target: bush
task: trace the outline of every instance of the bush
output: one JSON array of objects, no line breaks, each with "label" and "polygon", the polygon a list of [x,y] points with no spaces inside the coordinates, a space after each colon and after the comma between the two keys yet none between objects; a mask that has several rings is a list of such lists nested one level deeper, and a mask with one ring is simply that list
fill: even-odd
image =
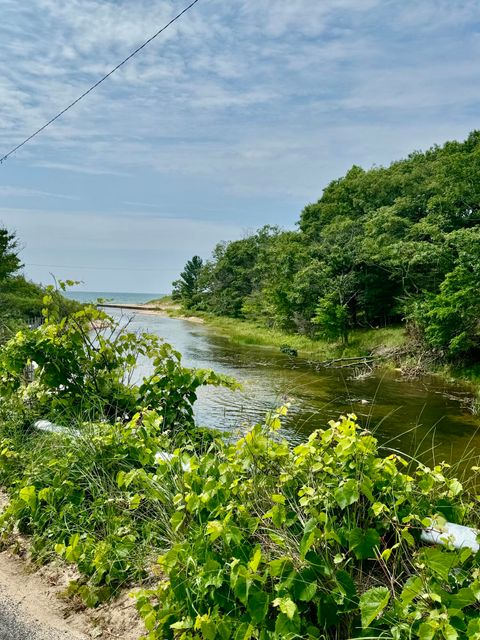
[{"label": "bush", "polygon": [[47,433],[13,434],[1,441],[2,466],[0,479],[9,486],[10,502],[0,519],[4,540],[8,540],[14,529],[30,536],[31,552],[36,561],[47,562],[57,555],[76,565],[84,577],[72,585],[71,592],[79,593],[90,606],[109,598],[119,586],[145,577],[149,565],[153,560],[152,551],[168,548],[172,540],[168,516],[172,511],[172,499],[176,491],[174,474],[163,472],[154,455],[161,448],[172,448],[169,436],[162,431],[162,418],[153,411],[135,415],[128,424],[98,424],[82,425],[82,431],[61,435]]},{"label": "bush", "polygon": [[446,464],[430,469],[419,464],[408,470],[406,461],[394,454],[383,458],[378,455],[376,439],[367,432],[360,433],[353,415],[331,424],[329,429],[314,432],[306,442],[293,449],[270,433],[279,427],[280,414],[269,416],[267,430],[258,424],[242,439],[190,461],[190,469],[183,474],[182,489],[174,499],[176,510],[169,522],[180,539],[159,561],[164,578],[156,589],[141,592],[137,603],[147,627],[149,640],[168,638],[222,640],[317,638],[345,639],[350,637],[389,638],[479,638],[480,563],[472,551],[432,548],[418,550],[420,530],[445,516],[460,523],[472,506],[459,481],[448,479]]},{"label": "bush", "polygon": [[[189,369],[182,366],[180,354],[155,335],[130,332],[103,312],[89,306],[63,317],[58,313],[56,297],[49,295],[45,297],[45,323],[36,330],[21,330],[4,345],[0,352],[0,395],[12,399],[23,395],[39,417],[49,417],[68,425],[73,421],[83,422],[104,419],[114,421],[125,419],[142,409],[155,409],[161,414],[164,426],[173,429],[185,430],[194,426],[193,407],[198,387],[205,385],[224,385],[235,389],[238,385],[232,379],[209,370]],[[151,360],[152,373],[138,384],[134,379],[139,357]],[[25,369],[33,364],[37,365],[33,386],[25,377]]]},{"label": "bush", "polygon": [[[268,415],[265,425],[257,424],[237,441],[220,439],[194,425],[193,404],[201,384],[225,384],[233,388],[235,382],[212,372],[182,368],[180,354],[153,336],[131,334],[94,309],[88,307],[60,319],[56,312],[47,312],[45,326],[20,332],[0,350],[0,481],[8,490],[10,502],[0,519],[3,542],[8,542],[17,531],[30,536],[33,557],[42,562],[58,557],[76,566],[79,576],[69,589],[92,607],[112,596],[122,586],[162,577],[156,587],[142,590],[137,597],[138,608],[148,630],[148,639],[261,640],[377,638],[396,640],[480,640],[480,552],[420,546],[421,529],[446,520],[478,526],[477,502],[450,473],[446,463],[428,467],[379,450],[373,434],[359,429],[354,414],[340,419],[293,448],[277,435],[286,407]],[[33,419],[47,410],[72,426],[57,433],[41,433],[32,428]],[[137,385],[130,380],[139,355],[152,358],[153,373]],[[34,360],[38,366],[33,384],[26,381],[23,370]],[[159,567],[150,569],[159,553]]]}]

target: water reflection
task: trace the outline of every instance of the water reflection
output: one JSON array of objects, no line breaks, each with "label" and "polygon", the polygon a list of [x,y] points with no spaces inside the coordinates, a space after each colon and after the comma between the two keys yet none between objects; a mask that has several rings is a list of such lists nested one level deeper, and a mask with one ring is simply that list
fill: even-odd
[{"label": "water reflection", "polygon": [[[245,386],[242,392],[233,392],[220,388],[200,388],[196,408],[196,419],[200,424],[230,431],[241,429],[246,424],[261,420],[267,411],[290,399],[292,404],[283,432],[292,442],[300,441],[315,429],[322,426],[342,413],[355,412],[362,426],[374,430],[380,441],[390,447],[412,454],[418,450],[426,461],[446,459],[453,464],[466,454],[473,455],[480,451],[479,421],[462,405],[461,398],[469,393],[460,385],[450,384],[432,377],[411,381],[404,381],[398,372],[385,372],[363,379],[353,379],[347,370],[322,369],[318,371],[307,362],[297,358],[292,358],[273,349],[234,345],[224,337],[216,335],[207,327],[182,320],[144,314],[131,315],[131,330],[145,330],[160,336],[182,353],[184,365],[211,369],[236,377]],[[147,372],[149,363],[142,363],[141,374]]]}]

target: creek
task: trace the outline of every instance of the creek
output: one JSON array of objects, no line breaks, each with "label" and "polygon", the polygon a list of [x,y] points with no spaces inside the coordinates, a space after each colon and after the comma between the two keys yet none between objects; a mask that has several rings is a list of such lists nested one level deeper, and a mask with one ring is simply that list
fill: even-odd
[{"label": "creek", "polygon": [[[159,335],[181,353],[183,364],[190,367],[207,368],[233,376],[243,384],[243,390],[234,392],[222,388],[206,387],[199,389],[195,418],[200,425],[233,432],[245,430],[248,425],[262,420],[266,412],[288,401],[292,404],[281,433],[294,443],[305,439],[315,429],[322,427],[343,413],[355,413],[362,427],[372,430],[383,446],[422,458],[427,464],[444,460],[452,464],[480,453],[480,419],[469,411],[466,405],[471,391],[463,385],[446,381],[434,375],[406,381],[400,371],[378,370],[372,375],[358,378],[347,369],[319,368],[305,360],[288,356],[273,348],[245,346],[232,343],[227,337],[218,335],[207,325],[152,314],[115,311],[108,310],[117,318],[121,316],[131,318],[130,330],[142,330]],[[138,373],[148,374],[148,363],[142,362]]]}]

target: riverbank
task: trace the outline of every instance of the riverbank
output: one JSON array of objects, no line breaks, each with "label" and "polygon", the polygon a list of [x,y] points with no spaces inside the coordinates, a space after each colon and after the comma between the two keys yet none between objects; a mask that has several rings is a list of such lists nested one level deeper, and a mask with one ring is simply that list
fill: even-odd
[{"label": "riverbank", "polygon": [[145,305],[137,305],[137,310],[143,313],[151,313],[207,325],[214,332],[229,339],[233,344],[278,349],[287,346],[296,351],[301,358],[319,363],[334,360],[373,357],[369,364],[399,369],[406,377],[413,379],[425,375],[435,375],[446,381],[464,383],[471,389],[471,409],[474,414],[480,413],[480,364],[460,365],[440,364],[426,354],[417,352],[408,341],[405,327],[400,325],[388,327],[365,329],[356,329],[351,332],[348,344],[317,339],[262,326],[250,321],[216,316],[202,312],[192,315],[168,297],[150,301]]},{"label": "riverbank", "polygon": [[313,339],[299,334],[293,334],[280,330],[261,326],[253,322],[246,320],[215,316],[211,314],[200,312],[193,316],[184,310],[180,304],[175,303],[169,298],[151,301],[145,305],[138,305],[137,309],[142,312],[147,311],[163,315],[206,324],[216,332],[228,338],[234,343],[245,345],[276,348],[287,346],[295,350],[300,357],[317,361],[335,358],[362,357],[375,353],[381,356],[397,351],[406,344],[404,328],[400,326],[374,329],[358,329],[351,332],[348,344],[317,339]]}]

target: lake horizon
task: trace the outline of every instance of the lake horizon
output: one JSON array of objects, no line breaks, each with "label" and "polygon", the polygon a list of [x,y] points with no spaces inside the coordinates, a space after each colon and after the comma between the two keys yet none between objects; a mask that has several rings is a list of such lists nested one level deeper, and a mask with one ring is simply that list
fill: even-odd
[{"label": "lake horizon", "polygon": [[157,299],[169,295],[165,293],[153,293],[131,292],[92,291],[75,291],[69,290],[64,293],[65,297],[83,303],[96,303],[98,299],[116,304],[144,304],[154,299]]}]

